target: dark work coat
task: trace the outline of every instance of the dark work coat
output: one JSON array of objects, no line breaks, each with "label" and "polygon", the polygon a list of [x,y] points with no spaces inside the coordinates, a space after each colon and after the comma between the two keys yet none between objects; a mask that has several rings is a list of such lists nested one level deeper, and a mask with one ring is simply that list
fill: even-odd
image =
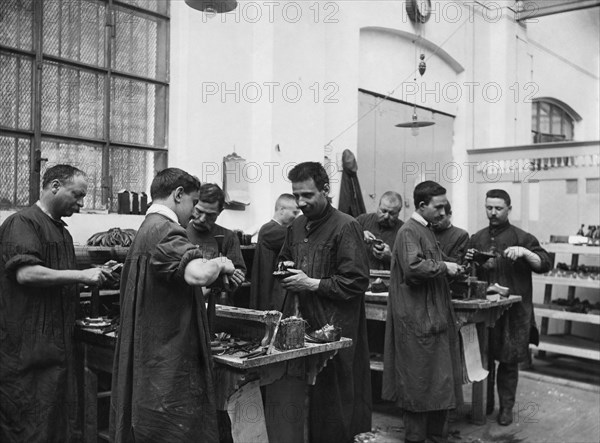
[{"label": "dark work coat", "polygon": [[442,260],[442,254],[432,231],[411,217],[398,232],[393,252],[385,338],[382,398],[393,401],[405,411],[421,412],[452,409],[462,404],[462,377],[456,325],[446,275],[446,266]]},{"label": "dark work coat", "polygon": [[77,285],[73,284],[40,288],[20,285],[16,280],[16,272],[22,266],[39,265],[58,270],[76,269],[75,257],[72,238],[62,222],[54,220],[43,212],[36,204],[7,218],[0,228],[0,441],[4,443],[18,442],[62,443],[81,440],[81,434],[77,432],[77,401],[74,368],[74,346],[73,337],[78,301]]},{"label": "dark work coat", "polygon": [[357,175],[357,165],[355,156],[349,149],[344,149],[342,156],[342,160],[343,168],[338,205],[338,209],[342,212],[355,217],[366,212],[366,210],[360,186]]},{"label": "dark work coat", "polygon": [[[376,213],[370,213],[368,214],[363,214],[357,217],[357,220],[362,227],[363,231],[368,230],[378,238],[384,241],[391,249],[393,248],[397,233],[403,224],[403,223],[399,218],[393,227],[382,227],[378,222]],[[389,270],[391,260],[380,260],[375,257],[372,252],[372,245],[365,245],[367,250],[369,261],[369,265],[370,269],[381,270]]]},{"label": "dark work coat", "polygon": [[[217,224],[214,225],[211,231],[205,232],[196,230],[190,222],[187,228],[187,236],[192,243],[199,246],[203,253],[205,258],[210,259],[217,257],[220,252],[233,262],[235,268],[240,269],[246,273],[246,266],[241,251],[239,240],[236,234],[232,231]],[[224,235],[223,242],[222,251],[218,251],[218,244],[214,237],[217,235]]]},{"label": "dark work coat", "polygon": [[451,226],[442,231],[434,231],[436,237],[442,251],[444,261],[450,261],[456,263],[460,263],[462,260],[466,252],[466,246],[469,240],[469,236],[468,232],[460,228],[451,225]]},{"label": "dark work coat", "polygon": [[184,279],[185,266],[193,259],[203,257],[200,248],[189,242],[184,228],[160,214],[148,214],[142,224],[129,250],[122,273],[120,298],[121,306],[121,317],[113,370],[111,404],[110,432],[114,442],[218,442],[218,433],[210,347],[206,313],[201,290],[188,286]]},{"label": "dark work coat", "polygon": [[287,228],[272,220],[262,226],[258,234],[258,238],[253,260],[251,282],[250,308],[262,310],[276,310],[281,311],[283,307],[284,292],[279,281],[273,277],[273,272],[277,265],[277,259],[285,238]]},{"label": "dark work coat", "polygon": [[[499,318],[491,332],[492,353],[495,359],[505,363],[514,363],[526,361],[528,352],[530,328],[533,315],[531,266],[523,257],[514,262],[508,258],[497,257],[478,267],[478,278],[491,284],[496,283],[509,288],[510,294],[522,296],[522,302],[514,304]],[[547,272],[552,266],[550,256],[540,245],[537,239],[532,235],[508,223],[496,228],[489,227],[482,229],[471,237],[467,249],[474,248],[483,252],[494,251],[501,253],[510,246],[522,246],[541,257],[542,267],[540,273]]]},{"label": "dark work coat", "polygon": [[[371,385],[364,299],[369,280],[369,271],[360,225],[351,217],[329,206],[321,218],[311,222],[310,229],[306,229],[308,219],[303,215],[299,216],[289,228],[279,260],[291,260],[311,278],[321,279],[317,292],[296,292],[301,316],[309,323],[309,330],[319,329],[328,323],[341,326],[343,336],[353,339],[353,346],[341,350],[318,375],[310,399],[310,442],[350,442],[355,434],[371,430]],[[289,291],[285,305],[294,299]]]}]

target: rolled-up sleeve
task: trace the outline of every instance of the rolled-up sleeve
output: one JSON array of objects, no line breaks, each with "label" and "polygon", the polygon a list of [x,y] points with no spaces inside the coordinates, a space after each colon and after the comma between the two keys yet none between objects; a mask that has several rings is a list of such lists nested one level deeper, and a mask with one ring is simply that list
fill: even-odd
[{"label": "rolled-up sleeve", "polygon": [[158,242],[150,258],[150,265],[152,269],[158,277],[167,281],[176,281],[183,282],[185,269],[189,262],[195,259],[204,258],[203,250],[190,242],[187,237],[185,230],[181,228],[172,230]]}]

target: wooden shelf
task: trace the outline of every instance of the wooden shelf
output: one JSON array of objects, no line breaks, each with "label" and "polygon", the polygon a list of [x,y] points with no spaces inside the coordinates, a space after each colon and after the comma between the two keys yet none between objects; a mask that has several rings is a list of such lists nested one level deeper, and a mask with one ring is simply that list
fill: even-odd
[{"label": "wooden shelf", "polygon": [[576,278],[555,277],[551,276],[539,275],[533,275],[533,282],[536,283],[558,285],[568,286],[589,288],[596,289],[600,289],[600,280],[587,280]]},{"label": "wooden shelf", "polygon": [[549,252],[556,253],[574,254],[585,255],[591,255],[600,256],[600,246],[575,245],[564,243],[549,243],[541,246]]},{"label": "wooden shelf", "polygon": [[545,335],[541,337],[539,346],[530,345],[530,348],[535,350],[551,352],[595,360],[600,360],[600,343],[580,337],[565,335]]},{"label": "wooden shelf", "polygon": [[579,313],[564,311],[559,308],[539,307],[537,306],[548,306],[546,305],[539,305],[535,304],[534,307],[534,312],[536,316],[561,320],[573,321],[593,324],[600,325],[600,315],[594,314]]}]

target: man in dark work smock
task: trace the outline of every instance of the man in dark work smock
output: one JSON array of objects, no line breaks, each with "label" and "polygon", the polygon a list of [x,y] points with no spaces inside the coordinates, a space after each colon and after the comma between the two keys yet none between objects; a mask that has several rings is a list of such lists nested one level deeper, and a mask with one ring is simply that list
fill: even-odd
[{"label": "man in dark work smock", "polygon": [[384,365],[382,398],[395,402],[404,412],[405,442],[447,442],[449,410],[456,408],[462,403],[462,376],[456,323],[446,276],[454,276],[462,269],[458,264],[444,261],[431,225],[440,221],[445,214],[446,190],[436,182],[426,181],[416,185],[413,195],[416,210],[399,230],[393,250],[384,350]]},{"label": "man in dark work smock", "polygon": [[79,211],[87,191],[86,176],[82,171],[69,165],[57,165],[47,169],[42,179],[42,189],[40,200],[30,207],[8,217],[0,228],[0,441],[4,443],[17,442],[64,443],[81,441],[81,429],[77,421],[77,393],[74,366],[74,348],[73,335],[79,298],[78,284],[99,285],[108,277],[98,268],[77,271],[72,237],[61,219]]},{"label": "man in dark work smock", "polygon": [[445,208],[445,215],[439,223],[432,225],[433,230],[441,248],[444,260],[459,263],[462,261],[466,251],[466,246],[469,239],[469,235],[468,232],[453,225],[451,221],[452,215],[452,211],[451,204],[448,202]]},{"label": "man in dark work smock", "polygon": [[[472,258],[474,250],[496,253],[496,257],[478,267],[478,278],[491,284],[496,283],[509,288],[509,293],[522,296],[522,302],[514,304],[496,322],[490,333],[490,380],[493,387],[495,365],[494,360],[499,361],[496,379],[500,406],[497,420],[500,425],[509,425],[513,420],[513,409],[518,381],[518,363],[527,361],[528,357],[531,327],[533,319],[532,284],[532,272],[541,273],[547,272],[552,266],[550,256],[540,245],[537,239],[532,235],[510,224],[508,219],[512,208],[509,194],[500,188],[486,192],[485,210],[489,221],[489,226],[475,233],[468,241],[466,259]],[[488,413],[493,412],[493,390],[488,395]]]},{"label": "man in dark work smock", "polygon": [[129,250],[122,272],[120,295],[120,320],[112,378],[110,421],[110,435],[113,442],[157,442],[219,442],[215,393],[207,318],[201,287],[212,283],[222,273],[229,274],[233,272],[233,264],[226,258],[204,259],[202,250],[188,240],[185,229],[198,198],[199,181],[181,169],[168,168],[158,173],[151,185],[152,204]]},{"label": "man in dark work smock", "polygon": [[299,209],[303,212],[289,227],[279,260],[292,260],[296,269],[289,270],[295,274],[282,280],[282,284],[287,293],[285,311],[297,300],[299,313],[308,324],[308,330],[317,330],[328,324],[342,327],[342,335],[353,340],[352,346],[339,351],[317,376],[315,385],[310,389],[310,441],[316,443],[345,442],[352,441],[354,435],[371,430],[371,386],[364,300],[364,295],[369,282],[368,259],[364,248],[362,229],[356,220],[332,207],[328,199],[329,179],[323,165],[315,162],[305,162],[295,166],[288,174]]},{"label": "man in dark work smock", "polygon": [[299,213],[294,196],[290,194],[281,194],[276,201],[274,214],[272,219],[260,228],[253,260],[251,282],[250,309],[282,311],[284,294],[280,282],[274,278],[273,273],[277,265],[277,259],[285,238],[287,228]]},{"label": "man in dark work smock", "polygon": [[[388,191],[382,195],[376,213],[361,214],[356,218],[364,232],[364,237],[369,259],[369,265],[370,269],[379,270],[389,270],[394,242],[398,231],[403,224],[399,218],[399,214],[402,208],[402,199],[399,193]],[[377,239],[383,242],[373,242]]]},{"label": "man in dark work smock", "polygon": [[[233,231],[216,224],[216,220],[223,210],[225,202],[225,195],[222,189],[216,184],[205,183],[200,186],[199,199],[193,210],[192,219],[187,227],[187,235],[191,242],[199,246],[204,252],[205,258],[213,258],[221,254],[231,260],[235,267],[235,271],[229,278],[233,288],[237,288],[244,282],[246,273],[246,266],[241,251],[239,239]],[[219,244],[217,239],[220,235],[222,239],[222,247],[219,251]],[[220,281],[215,284],[220,285]]]}]

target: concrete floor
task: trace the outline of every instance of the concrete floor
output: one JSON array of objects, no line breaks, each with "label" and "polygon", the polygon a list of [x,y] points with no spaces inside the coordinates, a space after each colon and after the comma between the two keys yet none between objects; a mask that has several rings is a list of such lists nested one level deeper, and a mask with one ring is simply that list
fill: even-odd
[{"label": "concrete floor", "polygon": [[[596,362],[563,358],[549,358],[544,360],[534,359],[534,365],[531,370],[521,371],[514,414],[514,422],[509,426],[499,426],[496,422],[497,408],[484,425],[473,425],[469,419],[470,404],[466,404],[451,415],[449,443],[477,443],[500,442],[514,443],[527,442],[572,442],[576,443],[593,442],[600,442],[600,365]],[[376,401],[374,407],[372,432],[355,437],[355,442],[383,443],[404,442],[404,430],[399,410],[389,403]],[[470,399],[470,384],[464,387],[465,400]]]}]

